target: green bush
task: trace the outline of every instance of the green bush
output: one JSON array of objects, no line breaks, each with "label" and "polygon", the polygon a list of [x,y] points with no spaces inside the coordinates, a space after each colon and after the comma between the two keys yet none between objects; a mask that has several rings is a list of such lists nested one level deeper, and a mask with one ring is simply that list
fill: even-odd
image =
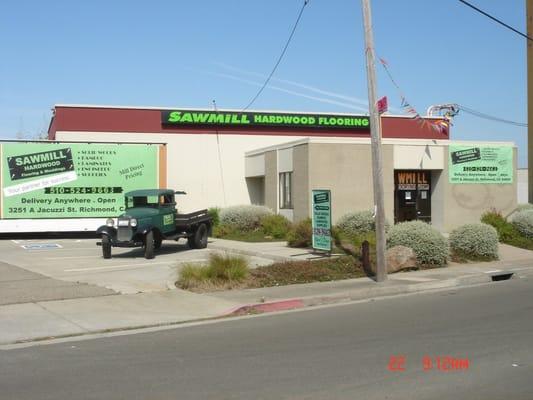
[{"label": "green bush", "polygon": [[312,223],[310,217],[293,225],[289,231],[287,235],[287,239],[289,247],[310,247],[312,244]]},{"label": "green bush", "polygon": [[216,207],[212,207],[208,209],[208,213],[212,220],[212,226],[215,227],[219,225],[220,221],[220,215],[219,217],[220,208]]},{"label": "green bush", "polygon": [[276,239],[285,239],[290,228],[291,223],[288,219],[281,215],[266,215],[261,218],[260,223],[262,229],[265,235],[271,236]]},{"label": "green bush", "polygon": [[503,243],[522,248],[533,250],[533,240],[524,237],[512,223],[508,222],[500,213],[494,210],[490,210],[482,215],[481,222],[488,224],[494,227],[498,231],[499,240]]},{"label": "green bush", "polygon": [[496,229],[490,225],[482,223],[477,223],[473,224],[467,224],[457,228],[451,232],[449,238],[451,250],[459,257],[474,260],[491,260],[498,259],[498,234]]},{"label": "green bush", "polygon": [[189,289],[199,287],[211,287],[222,286],[229,283],[241,282],[247,278],[249,274],[249,263],[245,257],[238,255],[232,255],[226,254],[214,253],[210,255],[207,265],[189,263],[184,265],[181,269],[177,285],[184,289]]},{"label": "green bush", "polygon": [[416,253],[418,264],[441,265],[446,265],[449,250],[449,244],[445,237],[438,231],[425,222],[419,221],[409,221],[400,223],[391,227],[388,233],[387,240],[387,247],[389,248],[400,245],[410,247]]},{"label": "green bush", "polygon": [[257,229],[260,227],[260,222],[262,217],[273,214],[272,210],[264,206],[250,205],[243,205],[239,206],[234,206],[221,209],[219,214],[220,216],[220,224],[230,226],[233,228],[244,231],[249,231]]},{"label": "green bush", "polygon": [[529,239],[533,238],[533,209],[525,209],[527,210],[520,211],[512,215],[511,221],[512,225],[525,237]]},{"label": "green bush", "polygon": [[[372,211],[358,211],[345,214],[340,218],[337,224],[337,228],[345,235],[354,236],[360,235],[375,231],[375,221]],[[387,231],[389,229],[389,225],[387,221],[385,223]]]}]

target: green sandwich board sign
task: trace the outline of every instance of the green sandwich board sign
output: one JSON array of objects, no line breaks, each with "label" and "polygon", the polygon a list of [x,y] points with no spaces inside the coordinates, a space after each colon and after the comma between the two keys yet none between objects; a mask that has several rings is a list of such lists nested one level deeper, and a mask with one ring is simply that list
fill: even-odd
[{"label": "green sandwich board sign", "polygon": [[513,146],[479,146],[449,145],[449,182],[453,184],[509,184],[513,182],[514,169],[513,156]]},{"label": "green sandwich board sign", "polygon": [[341,129],[361,130],[368,131],[370,124],[368,116],[321,114],[283,113],[259,112],[204,111],[200,110],[167,110],[161,112],[161,124],[167,126],[208,126],[261,127],[314,128]]},{"label": "green sandwich board sign", "polygon": [[332,248],[331,237],[331,190],[312,190],[312,247],[315,249],[330,252]]}]

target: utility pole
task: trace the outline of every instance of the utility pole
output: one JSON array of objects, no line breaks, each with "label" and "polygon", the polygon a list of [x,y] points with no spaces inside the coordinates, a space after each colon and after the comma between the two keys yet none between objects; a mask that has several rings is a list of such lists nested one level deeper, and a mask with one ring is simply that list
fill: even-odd
[{"label": "utility pole", "polygon": [[376,252],[376,282],[384,282],[387,278],[385,254],[386,241],[385,232],[384,197],[383,180],[382,157],[380,118],[377,109],[377,104],[375,70],[375,61],[371,14],[370,0],[362,0],[365,38],[365,46],[369,104],[372,159],[373,188],[375,207]]},{"label": "utility pole", "polygon": [[[527,63],[527,153],[527,175],[528,197],[528,202],[533,204],[533,43],[530,39],[526,40],[527,51],[526,55]],[[530,38],[533,34],[533,0],[526,0],[526,22],[527,34]]]}]

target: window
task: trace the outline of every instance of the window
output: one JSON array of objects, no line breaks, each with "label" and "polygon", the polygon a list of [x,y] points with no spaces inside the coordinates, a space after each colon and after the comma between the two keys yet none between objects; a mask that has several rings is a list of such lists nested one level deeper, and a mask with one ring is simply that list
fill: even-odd
[{"label": "window", "polygon": [[279,174],[279,183],[280,205],[280,209],[293,209],[292,196],[292,172],[284,172]]}]

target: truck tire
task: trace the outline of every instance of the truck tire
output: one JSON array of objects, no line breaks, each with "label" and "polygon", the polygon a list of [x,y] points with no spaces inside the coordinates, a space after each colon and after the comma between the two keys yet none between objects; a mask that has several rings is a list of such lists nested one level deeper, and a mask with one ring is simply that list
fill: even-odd
[{"label": "truck tire", "polygon": [[194,248],[198,249],[202,249],[207,247],[208,239],[208,229],[206,225],[204,224],[200,224],[197,229],[194,235]]},{"label": "truck tire", "polygon": [[110,239],[108,235],[104,235],[103,234],[101,243],[103,258],[106,259],[110,259],[112,255],[111,244],[111,243]]},{"label": "truck tire", "polygon": [[147,259],[153,259],[154,257],[154,247],[155,249],[154,235],[153,231],[149,231],[145,236],[144,257]]}]

